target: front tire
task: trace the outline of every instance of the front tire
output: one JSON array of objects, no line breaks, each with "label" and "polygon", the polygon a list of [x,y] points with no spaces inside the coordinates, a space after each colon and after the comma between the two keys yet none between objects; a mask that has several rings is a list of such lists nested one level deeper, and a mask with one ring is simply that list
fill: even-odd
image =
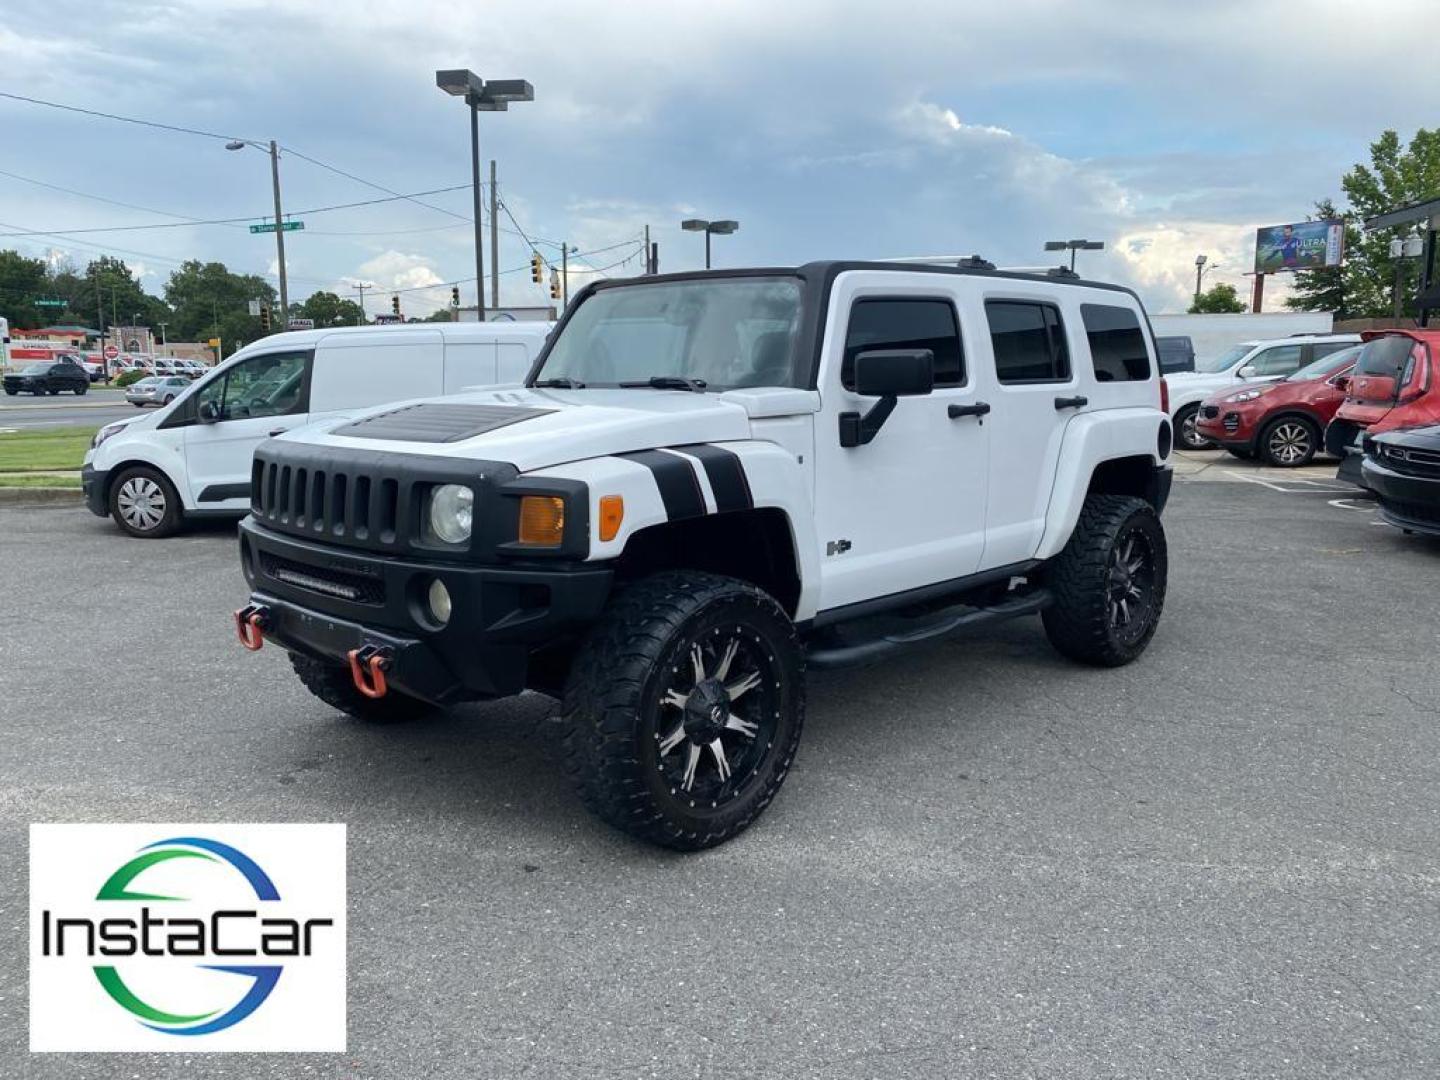
[{"label": "front tire", "polygon": [[1279,418],[1268,425],[1262,433],[1258,444],[1261,456],[1267,464],[1282,468],[1297,468],[1307,464],[1313,459],[1320,443],[1320,431],[1314,423],[1302,417],[1291,416]]},{"label": "front tire", "polygon": [[1175,414],[1174,425],[1181,448],[1190,451],[1213,449],[1215,444],[1198,431],[1196,424],[1198,417],[1199,403],[1183,407]]},{"label": "front tire", "polygon": [[332,707],[360,721],[377,724],[400,723],[422,718],[439,711],[434,705],[392,689],[382,697],[375,699],[364,697],[355,686],[347,667],[292,653],[288,655],[294,672],[313,695]]},{"label": "front tire", "polygon": [[802,731],[804,708],[803,657],[793,623],[775,600],[751,584],[707,573],[677,571],[658,574],[628,586],[614,599],[577,654],[563,695],[561,716],[566,769],[586,806],[610,825],[649,842],[681,850],[697,850],[723,843],[748,827],[775,797],[791,766]]},{"label": "front tire", "polygon": [[88,383],[79,385],[75,388],[74,392],[76,396],[82,396],[86,394],[88,390]]},{"label": "front tire", "polygon": [[121,530],[134,537],[148,539],[169,536],[177,530],[182,520],[182,509],[176,489],[162,473],[146,467],[132,467],[124,470],[112,483],[109,494],[110,514]]},{"label": "front tire", "polygon": [[1064,549],[1050,564],[1046,577],[1055,602],[1043,612],[1043,623],[1050,642],[1062,655],[1087,664],[1111,667],[1127,664],[1144,652],[1154,634],[1163,608],[1168,574],[1166,535],[1151,504],[1132,496],[1093,494],[1087,496],[1077,525]]}]

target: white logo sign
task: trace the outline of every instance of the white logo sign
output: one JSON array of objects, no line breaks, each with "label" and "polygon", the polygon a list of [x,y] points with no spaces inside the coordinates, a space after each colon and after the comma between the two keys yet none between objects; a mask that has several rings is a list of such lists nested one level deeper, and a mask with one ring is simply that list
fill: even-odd
[{"label": "white logo sign", "polygon": [[39,824],[30,826],[30,1051],[247,1052],[344,1051],[346,1040],[346,833],[342,824],[146,824],[96,825]]}]

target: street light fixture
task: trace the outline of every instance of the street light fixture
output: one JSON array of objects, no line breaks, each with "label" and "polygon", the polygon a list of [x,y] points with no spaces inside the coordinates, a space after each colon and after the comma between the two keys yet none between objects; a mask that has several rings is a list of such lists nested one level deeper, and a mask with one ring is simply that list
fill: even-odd
[{"label": "street light fixture", "polygon": [[724,235],[732,234],[738,230],[739,226],[738,220],[727,220],[707,221],[702,219],[686,219],[681,222],[682,231],[703,232],[705,236],[705,269],[711,269],[711,242],[710,237],[715,234]]},{"label": "street light fixture", "polygon": [[[280,186],[278,167],[279,154],[277,144],[274,140],[269,140],[268,147],[271,163],[279,285],[281,308],[284,317],[288,320],[288,292]],[[240,151],[249,146],[264,151],[268,148],[260,143],[248,140],[233,140],[225,144],[226,151]]]},{"label": "street light fixture", "polygon": [[480,162],[478,139],[478,112],[506,111],[510,102],[533,101],[534,95],[532,85],[523,79],[492,80],[488,83],[467,69],[436,70],[436,85],[450,96],[463,97],[470,109],[470,122],[472,153],[472,176],[475,241],[475,260],[477,275],[477,315],[480,322],[485,322]]},{"label": "street light fixture", "polygon": [[1055,251],[1070,250],[1070,270],[1074,272],[1076,254],[1077,250],[1100,250],[1104,248],[1104,242],[1081,239],[1073,239],[1065,241],[1047,241],[1044,245],[1044,251]]}]

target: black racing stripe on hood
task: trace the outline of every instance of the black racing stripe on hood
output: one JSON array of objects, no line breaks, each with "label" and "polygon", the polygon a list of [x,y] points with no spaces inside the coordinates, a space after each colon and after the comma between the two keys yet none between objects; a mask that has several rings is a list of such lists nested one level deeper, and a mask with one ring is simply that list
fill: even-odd
[{"label": "black racing stripe on hood", "polygon": [[557,411],[552,409],[456,403],[421,403],[396,409],[347,424],[333,430],[332,434],[355,438],[368,438],[398,441],[441,443],[456,442]]}]

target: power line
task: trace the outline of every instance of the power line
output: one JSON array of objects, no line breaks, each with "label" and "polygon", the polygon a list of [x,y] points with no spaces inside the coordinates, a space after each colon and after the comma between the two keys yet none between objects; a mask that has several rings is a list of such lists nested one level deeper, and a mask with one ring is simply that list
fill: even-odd
[{"label": "power line", "polygon": [[450,216],[473,225],[474,219],[430,203],[423,202],[413,196],[403,195],[391,189],[353,174],[303,153],[290,147],[282,146],[281,150],[319,167],[351,180],[398,198],[402,198],[421,206]]},{"label": "power line", "polygon": [[53,108],[65,111],[169,131],[200,136],[223,141],[257,142],[258,141],[233,135],[227,135],[175,125],[129,117],[59,103],[7,92],[0,91],[0,98],[4,98]]}]

